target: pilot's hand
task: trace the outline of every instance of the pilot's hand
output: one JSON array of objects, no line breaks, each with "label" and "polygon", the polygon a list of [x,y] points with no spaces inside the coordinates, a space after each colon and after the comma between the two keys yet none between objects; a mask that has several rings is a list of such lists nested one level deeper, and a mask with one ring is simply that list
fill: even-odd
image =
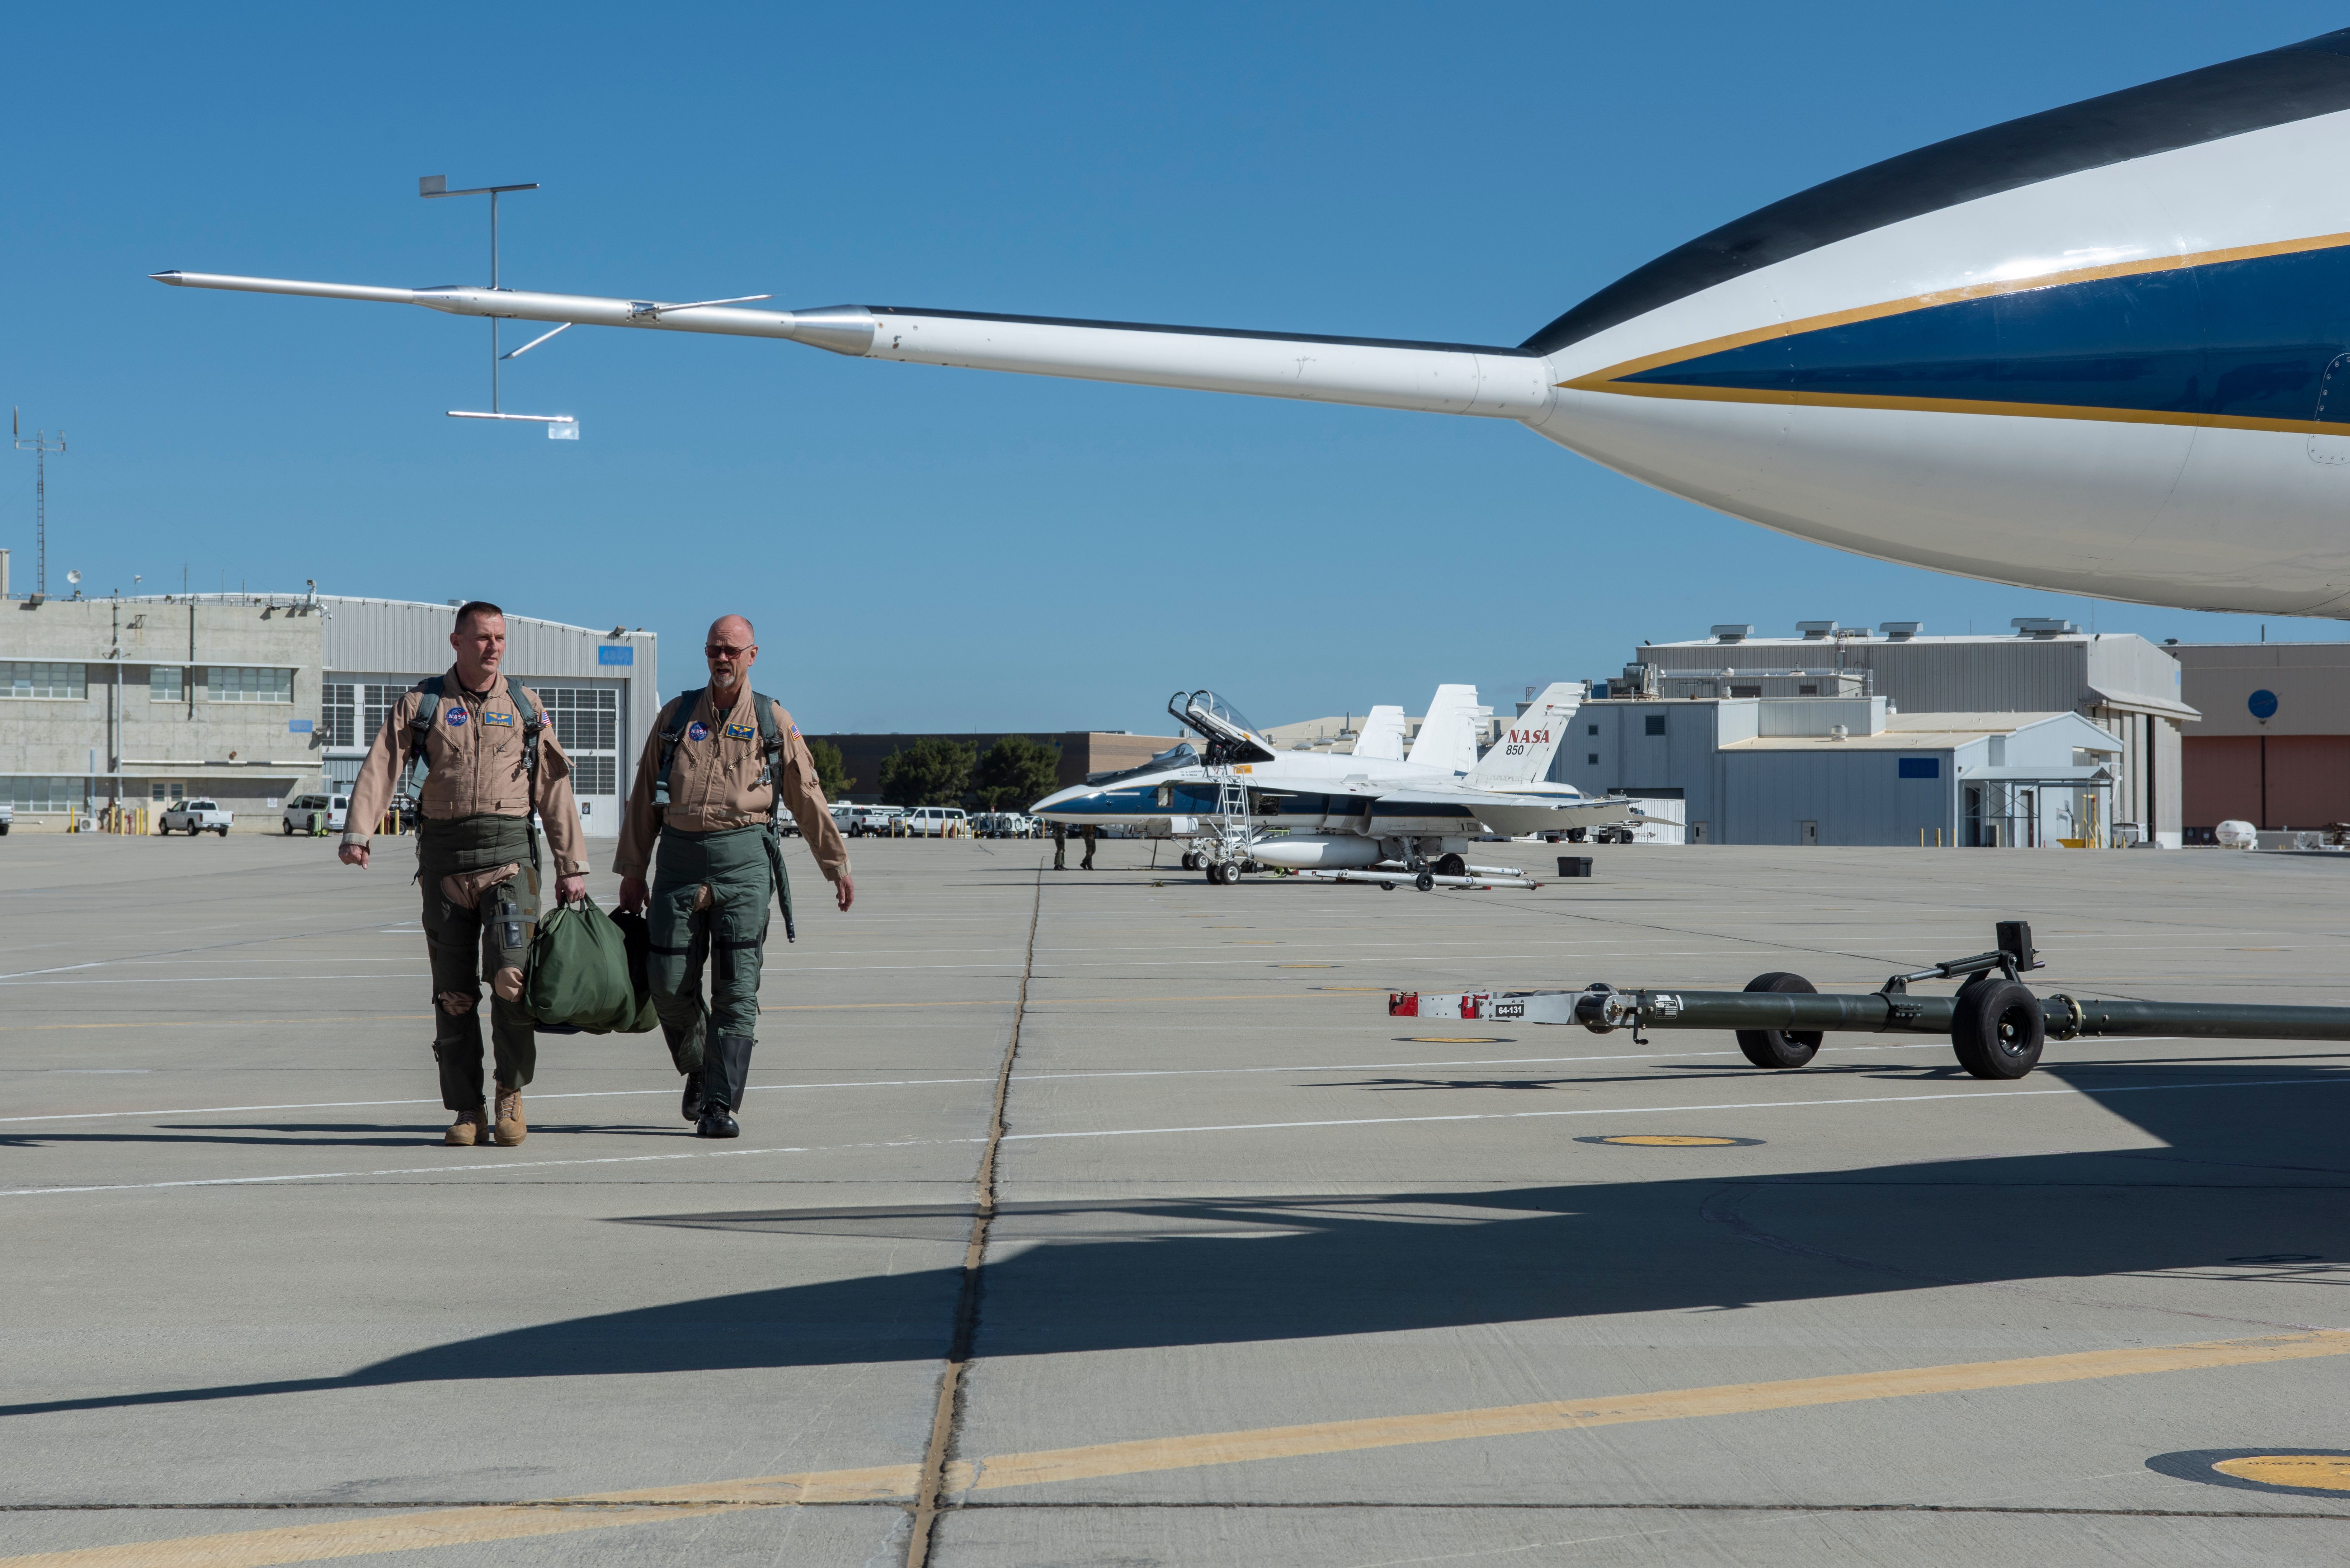
[{"label": "pilot's hand", "polygon": [[585,875],[558,875],[556,887],[558,904],[574,902],[583,898],[586,893],[586,881]]},{"label": "pilot's hand", "polygon": [[850,909],[854,897],[853,878],[845,871],[837,879],[835,885],[835,894],[838,909],[845,913]]},{"label": "pilot's hand", "polygon": [[343,863],[367,868],[369,863],[369,850],[367,846],[345,842],[338,849],[338,857]]},{"label": "pilot's hand", "polygon": [[643,910],[649,903],[649,887],[642,877],[624,876],[621,880],[618,909],[625,912],[636,912]]}]

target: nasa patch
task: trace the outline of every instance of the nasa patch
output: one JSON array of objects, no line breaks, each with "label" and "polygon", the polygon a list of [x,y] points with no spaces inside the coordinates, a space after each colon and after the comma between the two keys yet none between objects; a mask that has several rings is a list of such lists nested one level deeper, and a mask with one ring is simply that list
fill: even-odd
[{"label": "nasa patch", "polygon": [[754,726],[742,724],[731,723],[727,727],[725,732],[728,737],[740,740],[748,740],[755,737],[756,730]]},{"label": "nasa patch", "polygon": [[451,728],[462,728],[467,722],[467,714],[462,707],[452,706],[447,711],[446,722]]},{"label": "nasa patch", "polygon": [[711,732],[706,724],[698,720],[689,725],[688,737],[694,742],[701,742],[708,739]]}]

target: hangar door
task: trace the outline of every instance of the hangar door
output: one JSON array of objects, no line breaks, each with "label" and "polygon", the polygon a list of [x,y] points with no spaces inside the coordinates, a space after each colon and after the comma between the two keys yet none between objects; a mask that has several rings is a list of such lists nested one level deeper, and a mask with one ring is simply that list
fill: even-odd
[{"label": "hangar door", "polygon": [[526,682],[544,701],[557,740],[575,768],[574,786],[586,832],[594,836],[617,836],[620,815],[619,751],[622,732],[619,690],[614,686],[557,686]]}]

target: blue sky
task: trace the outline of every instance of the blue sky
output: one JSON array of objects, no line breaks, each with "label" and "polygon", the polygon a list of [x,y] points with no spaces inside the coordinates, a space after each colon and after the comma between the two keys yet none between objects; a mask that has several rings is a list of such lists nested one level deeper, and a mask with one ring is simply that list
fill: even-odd
[{"label": "blue sky", "polygon": [[[1212,684],[1265,723],[1396,701],[1416,710],[1439,680],[1476,680],[1493,701],[1539,680],[1613,673],[1638,641],[1700,635],[1712,621],[1925,619],[1929,630],[2000,629],[2023,613],[2199,641],[2258,636],[2259,621],[2067,599],[1858,559],[1733,522],[1599,470],[1510,424],[850,361],[785,344],[578,330],[508,368],[507,407],[577,414],[577,444],[442,417],[484,401],[487,327],[407,308],[172,291],[145,278],[163,267],[408,285],[487,281],[482,203],[418,201],[415,178],[545,184],[506,204],[504,281],[516,286],[681,299],[773,292],[784,307],[849,301],[1510,344],[1629,268],[1735,215],[1858,165],[1975,127],[2328,30],[2340,14],[2314,5],[2138,4],[1974,5],[1960,27],[1932,9],[1853,5],[1050,7],[480,7],[386,16],[328,8],[53,7],[13,17],[5,119],[12,196],[0,218],[0,397],[72,441],[51,469],[51,586],[78,566],[88,589],[296,586],[399,597],[494,597],[519,612],[660,632],[666,690],[696,682],[701,628],[721,610],[753,614],[764,649],[758,678],[812,729],[1164,728],[1167,691]],[[33,460],[16,455],[0,487],[0,541],[30,587]],[[2334,639],[2335,623],[2269,621],[2271,639]]]}]

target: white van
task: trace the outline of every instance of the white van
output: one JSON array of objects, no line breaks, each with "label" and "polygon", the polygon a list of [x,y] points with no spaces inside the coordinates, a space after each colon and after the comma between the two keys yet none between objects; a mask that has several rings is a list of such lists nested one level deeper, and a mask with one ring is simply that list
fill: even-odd
[{"label": "white van", "polygon": [[348,805],[348,795],[338,794],[308,794],[289,798],[284,807],[281,820],[284,836],[310,832],[310,816],[313,812],[325,814],[323,826],[328,832],[339,833],[345,829]]},{"label": "white van", "polygon": [[925,806],[907,810],[902,819],[902,831],[908,836],[970,836],[968,815],[961,808]]}]

